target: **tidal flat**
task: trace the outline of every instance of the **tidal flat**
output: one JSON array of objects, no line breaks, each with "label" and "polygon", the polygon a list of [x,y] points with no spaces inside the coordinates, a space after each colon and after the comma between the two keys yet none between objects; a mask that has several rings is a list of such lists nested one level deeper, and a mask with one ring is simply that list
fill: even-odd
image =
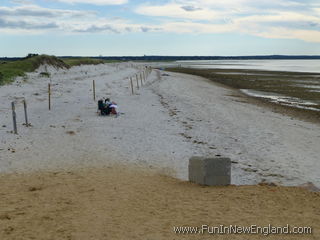
[{"label": "tidal flat", "polygon": [[279,112],[288,113],[297,117],[319,122],[320,112],[320,74],[312,73],[277,71],[250,70],[244,69],[205,69],[185,68],[181,67],[179,68],[167,68],[168,71],[177,72],[195,75],[203,77],[232,88],[240,90],[240,95],[243,94],[252,97],[259,102],[270,106]]}]

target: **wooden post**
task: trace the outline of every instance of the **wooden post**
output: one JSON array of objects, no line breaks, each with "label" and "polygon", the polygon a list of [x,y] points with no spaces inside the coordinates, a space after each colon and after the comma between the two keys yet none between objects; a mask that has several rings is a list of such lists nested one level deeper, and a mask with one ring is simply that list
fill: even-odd
[{"label": "wooden post", "polygon": [[159,70],[157,70],[157,76],[158,80],[161,80],[161,74]]},{"label": "wooden post", "polygon": [[141,73],[140,71],[140,75],[141,85],[142,87],[143,85],[142,72]]},{"label": "wooden post", "polygon": [[27,109],[27,105],[26,100],[23,101],[24,107],[25,121],[25,126],[28,127],[29,125],[28,120]]},{"label": "wooden post", "polygon": [[95,80],[93,80],[93,96],[94,102],[96,99],[95,86]]},{"label": "wooden post", "polygon": [[15,107],[15,103],[13,102],[11,103],[12,109],[13,122],[14,134],[18,134],[17,131],[17,127],[16,116]]},{"label": "wooden post", "polygon": [[138,75],[136,73],[136,77],[137,89],[139,89]]},{"label": "wooden post", "polygon": [[51,85],[52,84],[48,83],[48,105],[50,111],[51,109]]},{"label": "wooden post", "polygon": [[133,81],[131,76],[130,78],[130,81],[131,85],[132,95],[134,95]]}]

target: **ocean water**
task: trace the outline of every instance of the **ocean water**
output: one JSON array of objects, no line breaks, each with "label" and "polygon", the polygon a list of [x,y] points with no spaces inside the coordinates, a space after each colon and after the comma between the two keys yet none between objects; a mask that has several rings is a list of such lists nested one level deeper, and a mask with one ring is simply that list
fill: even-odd
[{"label": "ocean water", "polygon": [[200,60],[196,61],[177,61],[176,63],[181,65],[183,67],[188,67],[206,69],[246,69],[255,70],[278,71],[301,72],[320,73],[320,60]]}]

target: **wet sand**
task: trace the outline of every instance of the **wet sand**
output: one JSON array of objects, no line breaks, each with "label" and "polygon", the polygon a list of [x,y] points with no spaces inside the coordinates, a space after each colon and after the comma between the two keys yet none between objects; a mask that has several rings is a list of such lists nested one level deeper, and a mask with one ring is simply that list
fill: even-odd
[{"label": "wet sand", "polygon": [[[236,95],[243,98],[247,98],[247,102],[258,104],[264,107],[267,107],[273,111],[291,116],[303,120],[316,123],[320,123],[320,91],[318,90],[320,87],[320,78],[319,74],[315,73],[289,72],[240,69],[205,69],[183,68],[168,68],[169,71],[185,73],[204,77],[209,79],[222,86],[241,90]],[[264,96],[265,94],[274,97],[270,99]],[[261,97],[250,97],[250,95],[256,95]],[[248,94],[244,94],[243,92],[248,92]]]}]

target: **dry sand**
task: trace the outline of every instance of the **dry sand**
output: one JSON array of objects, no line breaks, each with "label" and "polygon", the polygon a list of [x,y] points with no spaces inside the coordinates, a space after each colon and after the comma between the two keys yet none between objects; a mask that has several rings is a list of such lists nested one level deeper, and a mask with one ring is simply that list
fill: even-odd
[{"label": "dry sand", "polygon": [[[190,183],[159,174],[156,170],[127,166],[117,165],[102,169],[80,169],[72,171],[54,172],[41,172],[29,174],[14,174],[0,176],[0,239],[6,240],[17,239],[74,239],[78,240],[129,239],[242,239],[275,239],[280,240],[291,239],[320,239],[320,193],[314,193],[297,187],[255,186],[203,187]],[[313,235],[271,235],[267,238],[261,235],[197,235],[184,235],[174,234],[173,226],[200,226],[205,224],[210,226],[231,225],[248,226],[252,225],[265,226],[269,224],[276,226],[284,226],[288,223],[292,226],[309,226],[313,228]]]},{"label": "dry sand", "polygon": [[[225,88],[199,77],[175,73],[168,73],[164,76],[159,76],[155,70],[148,78],[144,86],[131,95],[129,77],[141,72],[143,64],[120,63],[91,66],[79,66],[66,70],[43,66],[35,72],[28,74],[27,82],[18,79],[14,84],[0,87],[0,173],[19,172],[30,172],[38,170],[72,169],[78,166],[107,166],[113,162],[131,163],[161,167],[168,175],[187,180],[188,159],[194,155],[219,155],[230,157],[232,161],[232,184],[256,184],[263,181],[286,185],[298,185],[311,182],[320,188],[320,147],[320,126],[289,117],[280,113],[275,113],[263,107],[250,104],[238,97],[235,91]],[[117,102],[122,113],[119,118],[109,117],[99,117],[96,113],[97,105],[92,98],[92,79],[96,82],[97,98],[108,97]],[[17,103],[18,125],[19,136],[12,134],[12,120],[10,104],[14,99]],[[28,128],[23,126],[23,109],[21,101],[24,97],[28,101],[29,117],[32,127]],[[48,112],[47,86],[50,81],[52,85],[52,110]],[[51,73],[51,79],[38,76],[43,70]]]},{"label": "dry sand", "polygon": [[[298,226],[311,226],[315,232],[310,236],[272,236],[267,239],[319,239],[320,206],[319,193],[309,192],[301,188],[289,187],[256,186],[202,187],[186,182],[188,160],[191,155],[222,155],[232,158],[232,184],[254,184],[264,181],[287,185],[298,185],[310,182],[320,186],[319,138],[320,126],[291,118],[256,105],[251,105],[236,96],[235,92],[198,77],[171,73],[161,76],[154,70],[144,85],[132,95],[128,78],[140,72],[143,66],[122,63],[93,66],[81,66],[65,70],[41,67],[37,72],[28,74],[28,82],[23,82],[19,78],[14,84],[0,87],[0,206],[0,239],[181,239],[261,239],[262,236],[235,235],[231,236],[181,236],[173,233],[173,227],[182,225],[195,226],[206,224],[210,226],[236,224],[247,226],[253,224],[264,226],[268,224],[279,226],[288,224]],[[96,80],[97,98],[109,96],[118,103],[122,114],[118,118],[96,116],[97,105],[92,99],[92,80]],[[10,101],[17,101],[19,135],[15,135],[10,132],[12,128],[10,106]],[[31,128],[22,127],[23,115],[21,101],[24,97],[28,101]],[[48,111],[46,90],[49,79],[52,84],[52,110]],[[39,72],[47,70],[51,73],[51,79],[39,77]]]}]

